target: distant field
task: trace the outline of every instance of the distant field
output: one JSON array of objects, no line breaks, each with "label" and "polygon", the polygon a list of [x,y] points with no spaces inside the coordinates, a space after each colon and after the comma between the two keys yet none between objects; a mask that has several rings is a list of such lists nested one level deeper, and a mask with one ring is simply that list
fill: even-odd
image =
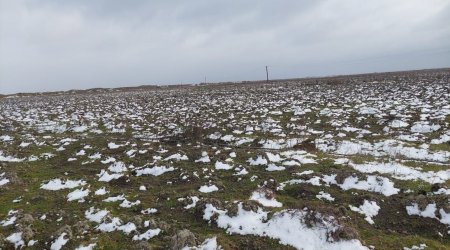
[{"label": "distant field", "polygon": [[0,96],[0,248],[67,249],[379,249],[450,249],[450,69],[431,70],[269,81],[160,87],[153,86]]}]

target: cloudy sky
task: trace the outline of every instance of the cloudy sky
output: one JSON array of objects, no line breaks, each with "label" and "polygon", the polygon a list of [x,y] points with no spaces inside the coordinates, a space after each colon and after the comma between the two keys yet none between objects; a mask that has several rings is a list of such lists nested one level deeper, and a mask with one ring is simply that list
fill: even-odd
[{"label": "cloudy sky", "polygon": [[145,84],[173,84],[202,82],[206,76],[208,82],[253,80],[265,78],[265,65],[269,65],[271,78],[283,78],[442,67],[450,67],[450,0],[314,0],[270,1],[262,0],[220,1],[210,0],[166,1],[122,0],[44,1],[0,0],[0,93],[28,92],[103,87],[131,86]]}]

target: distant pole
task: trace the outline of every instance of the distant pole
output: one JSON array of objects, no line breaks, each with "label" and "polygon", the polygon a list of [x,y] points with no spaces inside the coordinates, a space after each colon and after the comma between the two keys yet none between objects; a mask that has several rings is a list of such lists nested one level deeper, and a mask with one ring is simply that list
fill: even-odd
[{"label": "distant pole", "polygon": [[268,66],[265,66],[266,70],[266,81],[268,84],[269,80],[268,71]]},{"label": "distant pole", "polygon": [[206,85],[206,75],[205,77],[204,80],[205,78],[204,82]]}]

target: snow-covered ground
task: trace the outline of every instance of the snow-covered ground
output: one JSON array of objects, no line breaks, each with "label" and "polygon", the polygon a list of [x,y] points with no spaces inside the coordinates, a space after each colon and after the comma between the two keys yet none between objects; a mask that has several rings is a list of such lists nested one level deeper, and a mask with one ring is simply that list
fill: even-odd
[{"label": "snow-covered ground", "polygon": [[60,93],[0,98],[0,249],[33,247],[39,249],[107,249],[111,248],[166,249],[268,249],[288,246],[301,249],[446,249],[450,244],[450,96],[449,71],[339,78],[336,82],[329,79],[297,80],[252,84],[248,83],[223,85],[143,88],[138,91],[100,90],[77,93]]}]

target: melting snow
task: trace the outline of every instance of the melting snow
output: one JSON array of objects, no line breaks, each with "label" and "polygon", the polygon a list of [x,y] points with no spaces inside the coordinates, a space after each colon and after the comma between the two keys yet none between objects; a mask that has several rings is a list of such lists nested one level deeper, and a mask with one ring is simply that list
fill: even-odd
[{"label": "melting snow", "polygon": [[158,228],[156,229],[150,229],[143,233],[138,235],[133,236],[133,240],[137,241],[138,240],[148,240],[158,235],[161,231],[162,230]]},{"label": "melting snow", "polygon": [[333,200],[335,200],[330,194],[322,191],[320,191],[319,194],[316,195],[316,199],[317,198],[321,200],[335,201]]},{"label": "melting snow", "polygon": [[394,178],[402,180],[417,180],[419,179],[432,184],[437,183],[443,183],[450,179],[450,170],[441,171],[433,172],[434,171],[422,172],[417,170],[397,163],[381,163],[371,162],[373,163],[359,164],[350,164],[353,168],[361,172],[366,173],[372,173],[377,172],[383,174],[391,174]]},{"label": "melting snow", "polygon": [[140,169],[136,170],[136,176],[146,175],[150,175],[157,176],[161,175],[167,172],[173,171],[176,170],[172,167],[158,166],[154,166],[156,167]]},{"label": "melting snow", "polygon": [[22,232],[15,232],[17,233],[13,233],[6,238],[7,241],[13,244],[14,244],[15,249],[19,248],[19,249],[26,245],[23,239],[22,238]]},{"label": "melting snow", "polygon": [[90,221],[97,222],[95,223],[100,223],[102,222],[104,217],[110,213],[106,210],[102,210],[96,209],[93,207],[92,206],[89,210],[85,211],[85,217]]},{"label": "melting snow", "polygon": [[198,246],[192,247],[185,246],[182,250],[221,250],[222,248],[222,247],[218,245],[216,236],[212,238],[209,238],[204,241],[203,242],[202,244]]},{"label": "melting snow", "polygon": [[366,216],[365,219],[368,223],[373,224],[374,224],[374,222],[372,218],[377,215],[380,208],[375,201],[370,201],[364,200],[364,204],[358,207],[357,207],[350,205],[349,206],[351,210],[362,214]]},{"label": "melting snow", "polygon": [[228,164],[220,162],[221,161],[216,161],[215,166],[216,169],[219,170],[226,170],[233,169],[231,168],[233,167]]},{"label": "melting snow", "polygon": [[67,195],[68,201],[72,201],[77,200],[80,202],[83,202],[85,197],[87,197],[90,191],[88,189],[82,190],[84,189],[76,189]]},{"label": "melting snow", "polygon": [[114,179],[118,179],[124,175],[118,173],[110,174],[105,170],[102,169],[99,175],[98,173],[97,176],[99,176],[99,180],[97,181],[108,182]]},{"label": "melting snow", "polygon": [[282,207],[282,203],[278,202],[275,198],[267,198],[265,192],[261,191],[263,190],[258,191],[258,190],[253,192],[250,198],[250,200],[253,200],[258,202],[262,205],[266,207]]},{"label": "melting snow", "polygon": [[377,176],[368,176],[366,180],[359,180],[358,177],[350,176],[345,179],[343,183],[339,185],[343,190],[355,189],[364,190],[368,190],[366,191],[381,193],[386,196],[390,196],[398,193],[401,190],[394,188],[394,184],[388,178]]},{"label": "melting snow", "polygon": [[1,173],[0,176],[0,186],[2,186],[10,182],[9,179],[8,180],[5,176],[5,173]]},{"label": "melting snow", "polygon": [[219,190],[217,186],[213,185],[207,186],[209,185],[203,185],[205,186],[201,186],[199,189],[199,191],[203,193],[207,193],[214,192]]},{"label": "melting snow", "polygon": [[293,246],[298,249],[310,250],[319,249],[334,249],[338,250],[355,249],[361,249],[368,250],[357,240],[345,240],[334,242],[329,235],[339,227],[332,218],[319,217],[314,227],[308,226],[305,222],[305,217],[308,213],[307,211],[295,210],[284,210],[276,213],[268,220],[268,213],[259,208],[257,212],[243,210],[241,202],[238,206],[237,215],[232,217],[228,216],[225,211],[216,209],[213,205],[207,204],[205,209],[203,218],[209,221],[214,214],[218,214],[216,223],[218,227],[225,229],[229,233],[234,233],[244,235],[255,235],[268,237],[279,240],[281,244]]},{"label": "melting snow", "polygon": [[81,180],[76,181],[70,180],[63,181],[60,179],[54,179],[45,184],[42,184],[40,188],[43,189],[50,190],[54,191],[64,189],[71,189],[79,186],[83,186],[87,183],[85,181]]},{"label": "melting snow", "polygon": [[50,247],[50,250],[59,250],[67,243],[69,239],[64,237],[68,236],[67,235],[67,233],[62,233],[52,244]]}]

